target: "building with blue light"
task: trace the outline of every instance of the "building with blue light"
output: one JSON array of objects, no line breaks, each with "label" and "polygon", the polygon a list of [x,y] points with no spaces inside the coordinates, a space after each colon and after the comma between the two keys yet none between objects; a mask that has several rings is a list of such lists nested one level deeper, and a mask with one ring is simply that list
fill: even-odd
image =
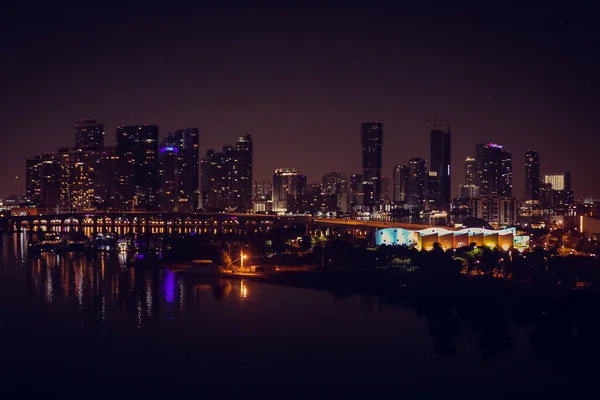
[{"label": "building with blue light", "polygon": [[[388,228],[380,229],[375,232],[375,241],[377,245],[402,245],[412,247],[419,249],[432,250],[435,243],[439,243],[444,250],[459,248],[474,243],[479,246],[487,246],[491,248],[499,247],[504,250],[508,250],[515,247],[515,238],[521,238],[516,233],[516,228],[512,227],[498,230],[479,228],[473,228],[453,229],[438,227],[432,227],[421,229],[413,229],[393,228]],[[522,243],[521,239],[516,242]]]}]

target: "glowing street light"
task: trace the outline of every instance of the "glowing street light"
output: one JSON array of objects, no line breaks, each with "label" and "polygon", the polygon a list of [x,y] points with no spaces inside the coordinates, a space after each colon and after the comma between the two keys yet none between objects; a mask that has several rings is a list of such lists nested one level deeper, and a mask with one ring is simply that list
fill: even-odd
[{"label": "glowing street light", "polygon": [[244,260],[247,259],[248,256],[246,254],[242,253],[240,255],[241,265],[241,269],[244,270]]}]

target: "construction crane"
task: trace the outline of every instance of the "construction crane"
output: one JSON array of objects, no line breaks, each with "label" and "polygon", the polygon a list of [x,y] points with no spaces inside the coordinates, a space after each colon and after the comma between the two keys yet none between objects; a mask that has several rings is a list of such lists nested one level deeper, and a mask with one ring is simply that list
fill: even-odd
[{"label": "construction crane", "polygon": [[437,130],[437,123],[440,122],[445,122],[447,125],[447,129],[448,133],[450,131],[449,124],[449,120],[442,120],[434,118],[432,119],[425,121],[433,124],[433,130]]}]

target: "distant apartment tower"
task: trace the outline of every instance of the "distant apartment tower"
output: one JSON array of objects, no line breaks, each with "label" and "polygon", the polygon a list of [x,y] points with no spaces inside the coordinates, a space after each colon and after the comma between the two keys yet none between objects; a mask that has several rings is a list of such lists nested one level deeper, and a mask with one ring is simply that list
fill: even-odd
[{"label": "distant apartment tower", "polygon": [[162,141],[159,150],[161,191],[161,209],[166,211],[193,212],[199,207],[199,177],[199,132],[197,128],[182,128],[166,134]]},{"label": "distant apartment tower", "polygon": [[104,123],[99,123],[95,120],[88,120],[82,119],[81,121],[75,124],[74,130],[75,138],[74,142],[76,148],[85,149],[102,150],[104,147]]},{"label": "distant apartment tower", "polygon": [[273,188],[272,197],[273,211],[278,212],[296,211],[298,206],[299,198],[303,193],[303,191],[306,186],[306,177],[304,176],[297,170],[288,168],[282,168],[280,169],[275,169],[273,175]]},{"label": "distant apartment tower", "polygon": [[38,207],[42,205],[42,175],[43,161],[41,156],[36,156],[33,158],[26,159],[26,200],[29,205]]},{"label": "distant apartment tower", "polygon": [[483,196],[485,197],[472,198],[469,202],[469,208],[471,211],[471,216],[485,220],[489,223],[501,226],[508,226],[517,224],[518,214],[518,203],[516,198],[495,196]]},{"label": "distant apartment tower", "polygon": [[236,189],[236,195],[235,204],[238,210],[252,210],[252,193],[253,171],[253,142],[250,134],[246,134],[246,135],[239,137],[236,142],[236,167],[235,165],[236,174],[234,177],[234,185]]},{"label": "distant apartment tower", "polygon": [[408,185],[409,189],[408,204],[412,207],[418,209],[423,209],[425,204],[426,196],[426,190],[428,178],[427,162],[424,158],[410,158],[408,167],[409,169],[409,181]]},{"label": "distant apartment tower", "polygon": [[397,203],[406,202],[408,194],[409,174],[409,168],[405,165],[397,165],[393,167],[392,178],[392,202]]},{"label": "distant apartment tower", "polygon": [[540,186],[541,182],[540,177],[540,166],[539,153],[534,150],[528,150],[525,155],[525,199],[528,200],[540,201]]},{"label": "distant apartment tower", "polygon": [[503,146],[493,143],[476,144],[477,175],[475,184],[479,187],[480,196],[491,196],[495,195],[508,196],[512,196],[512,157],[510,152],[503,150]]},{"label": "distant apartment tower", "polygon": [[381,180],[382,158],[383,124],[379,122],[369,122],[361,125],[362,162],[363,170],[363,180],[372,182],[373,187],[374,199],[381,199]]},{"label": "distant apartment tower", "polygon": [[323,189],[325,194],[329,196],[337,195],[343,193],[347,193],[348,187],[348,183],[346,175],[336,170],[333,170],[323,176]]},{"label": "distant apartment tower", "polygon": [[565,173],[544,174],[544,181],[545,185],[546,197],[550,196],[554,200],[551,202],[555,205],[570,205],[574,204],[574,192],[571,185],[571,172],[563,172]]},{"label": "distant apartment tower", "polygon": [[139,126],[118,126],[117,131],[117,155],[119,164],[118,173],[120,204],[120,208],[153,210],[159,206],[159,186],[160,188],[158,157],[158,126],[152,125],[141,125]]},{"label": "distant apartment tower", "polygon": [[470,157],[465,158],[465,185],[477,185],[478,167],[476,158]]},{"label": "distant apartment tower", "polygon": [[428,171],[427,176],[425,203],[424,206],[425,210],[431,210],[438,209],[439,190],[439,186],[441,182],[436,171]]},{"label": "distant apartment tower", "polygon": [[434,172],[437,179],[435,198],[433,202],[436,208],[443,210],[449,210],[451,199],[451,134],[449,129],[446,131],[435,129],[430,132],[430,170]]}]

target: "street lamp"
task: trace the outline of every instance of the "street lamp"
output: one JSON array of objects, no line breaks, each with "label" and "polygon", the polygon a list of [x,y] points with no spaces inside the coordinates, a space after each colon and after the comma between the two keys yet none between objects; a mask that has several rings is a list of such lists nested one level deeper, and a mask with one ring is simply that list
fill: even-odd
[{"label": "street lamp", "polygon": [[242,252],[240,256],[241,264],[241,269],[243,272],[244,268],[244,261],[247,257],[247,255],[243,253]]}]

